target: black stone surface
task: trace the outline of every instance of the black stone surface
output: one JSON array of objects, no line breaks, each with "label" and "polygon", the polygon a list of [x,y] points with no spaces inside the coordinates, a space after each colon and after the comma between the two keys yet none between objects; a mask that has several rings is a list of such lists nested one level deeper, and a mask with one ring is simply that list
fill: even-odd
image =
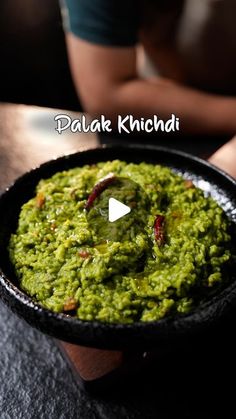
[{"label": "black stone surface", "polygon": [[0,400],[0,419],[28,419],[32,418],[49,419],[70,419],[74,418],[103,419],[142,417],[136,409],[126,407],[119,402],[103,401],[88,395],[80,389],[54,341],[50,338],[33,329],[13,314],[0,302]]},{"label": "black stone surface", "polygon": [[223,333],[218,330],[217,339],[213,338],[206,342],[202,341],[193,346],[166,354],[166,358],[156,364],[154,378],[151,382],[148,376],[136,376],[136,380],[125,387],[126,383],[120,384],[113,394],[100,396],[90,395],[80,389],[54,341],[50,338],[33,329],[13,314],[0,302],[0,419],[29,419],[33,418],[48,419],[71,419],[75,418],[88,419],[141,419],[198,418],[207,419],[219,417],[230,418],[235,405],[234,389],[233,382],[236,370],[235,365],[236,346],[234,342],[234,329],[229,333]]}]

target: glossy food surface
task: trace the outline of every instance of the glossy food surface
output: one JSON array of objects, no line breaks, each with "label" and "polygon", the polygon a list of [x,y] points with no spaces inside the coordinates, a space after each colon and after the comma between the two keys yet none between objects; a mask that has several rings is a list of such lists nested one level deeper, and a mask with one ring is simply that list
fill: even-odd
[{"label": "glossy food surface", "polygon": [[[227,284],[226,266],[231,257],[230,248],[229,222],[224,213],[215,200],[209,197],[190,180],[182,177],[168,167],[144,163],[135,164],[116,160],[71,169],[57,173],[50,178],[41,180],[37,186],[34,197],[22,206],[16,234],[12,234],[9,247],[11,259],[19,279],[21,288],[37,302],[52,311],[64,313],[89,321],[94,320],[111,323],[126,323],[155,321],[167,316],[190,312],[195,306],[215,292],[222,285]],[[108,222],[108,203],[111,196],[131,208],[130,213],[113,223]]]}]

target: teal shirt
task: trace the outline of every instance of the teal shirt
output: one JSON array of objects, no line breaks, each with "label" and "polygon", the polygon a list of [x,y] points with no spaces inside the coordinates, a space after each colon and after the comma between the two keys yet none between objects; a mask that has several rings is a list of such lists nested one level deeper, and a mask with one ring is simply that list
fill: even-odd
[{"label": "teal shirt", "polygon": [[80,38],[93,43],[110,46],[131,46],[135,45],[137,41],[138,26],[138,1],[132,0],[64,0],[63,15],[65,24],[65,28]]},{"label": "teal shirt", "polygon": [[[94,44],[116,47],[123,46],[134,46],[139,40],[142,45],[144,40],[148,41],[144,49],[147,53],[148,74],[157,74],[182,82],[184,79],[189,86],[214,93],[228,95],[236,95],[236,27],[235,22],[236,0],[206,0],[202,1],[186,0],[61,0],[64,4],[63,12],[65,24],[65,29],[70,31],[78,37]],[[154,60],[147,48],[150,44],[154,50],[162,52]],[[176,79],[176,74],[182,75]]]}]

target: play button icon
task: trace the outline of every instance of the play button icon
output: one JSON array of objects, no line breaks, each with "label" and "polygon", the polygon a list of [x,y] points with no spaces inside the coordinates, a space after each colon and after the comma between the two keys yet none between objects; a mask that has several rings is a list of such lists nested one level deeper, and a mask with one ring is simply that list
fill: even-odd
[{"label": "play button icon", "polygon": [[109,200],[108,215],[109,222],[114,222],[117,220],[130,213],[131,209],[130,207],[126,205],[114,198],[110,198]]},{"label": "play button icon", "polygon": [[106,184],[101,183],[98,187],[93,189],[89,196],[94,198],[86,201],[91,203],[85,212],[87,222],[91,231],[91,239],[94,243],[94,245],[99,252],[106,247],[107,243],[114,242],[123,242],[133,240],[135,236],[143,232],[146,222],[150,212],[149,205],[149,200],[145,192],[139,184],[128,178],[117,176],[115,180]]}]

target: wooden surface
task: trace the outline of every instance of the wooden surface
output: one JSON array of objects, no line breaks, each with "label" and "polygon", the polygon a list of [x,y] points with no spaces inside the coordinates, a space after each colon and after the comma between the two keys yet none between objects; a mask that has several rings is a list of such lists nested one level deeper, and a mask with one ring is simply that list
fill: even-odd
[{"label": "wooden surface", "polygon": [[88,148],[93,148],[99,145],[98,137],[94,134],[90,133],[79,133],[73,134],[68,130],[59,135],[56,131],[56,123],[53,118],[60,113],[65,113],[69,115],[73,118],[82,116],[81,114],[55,109],[30,106],[6,104],[0,104],[0,171],[1,181],[0,185],[2,189],[24,172],[46,161],[64,154],[68,154]]},{"label": "wooden surface", "polygon": [[[66,132],[59,135],[55,130],[56,124],[54,120],[55,115],[62,112],[59,110],[19,105],[0,104],[0,175],[1,177],[0,188],[3,189],[18,176],[33,167],[51,158],[81,150],[95,147],[99,145],[98,137],[94,134],[73,134]],[[123,361],[123,353],[114,351],[104,351],[88,348],[81,347],[65,343],[61,343],[63,350],[67,355],[77,371],[84,380],[93,380],[106,374],[121,365]],[[209,160],[211,162],[236,178],[236,137],[212,154]],[[78,117],[81,115],[64,111],[73,117]]]},{"label": "wooden surface", "polygon": [[84,381],[92,381],[96,379],[101,378],[122,365],[124,360],[124,353],[120,351],[101,350],[93,348],[89,348],[71,344],[64,342],[59,342],[59,345],[69,359],[70,363],[75,370]]}]

